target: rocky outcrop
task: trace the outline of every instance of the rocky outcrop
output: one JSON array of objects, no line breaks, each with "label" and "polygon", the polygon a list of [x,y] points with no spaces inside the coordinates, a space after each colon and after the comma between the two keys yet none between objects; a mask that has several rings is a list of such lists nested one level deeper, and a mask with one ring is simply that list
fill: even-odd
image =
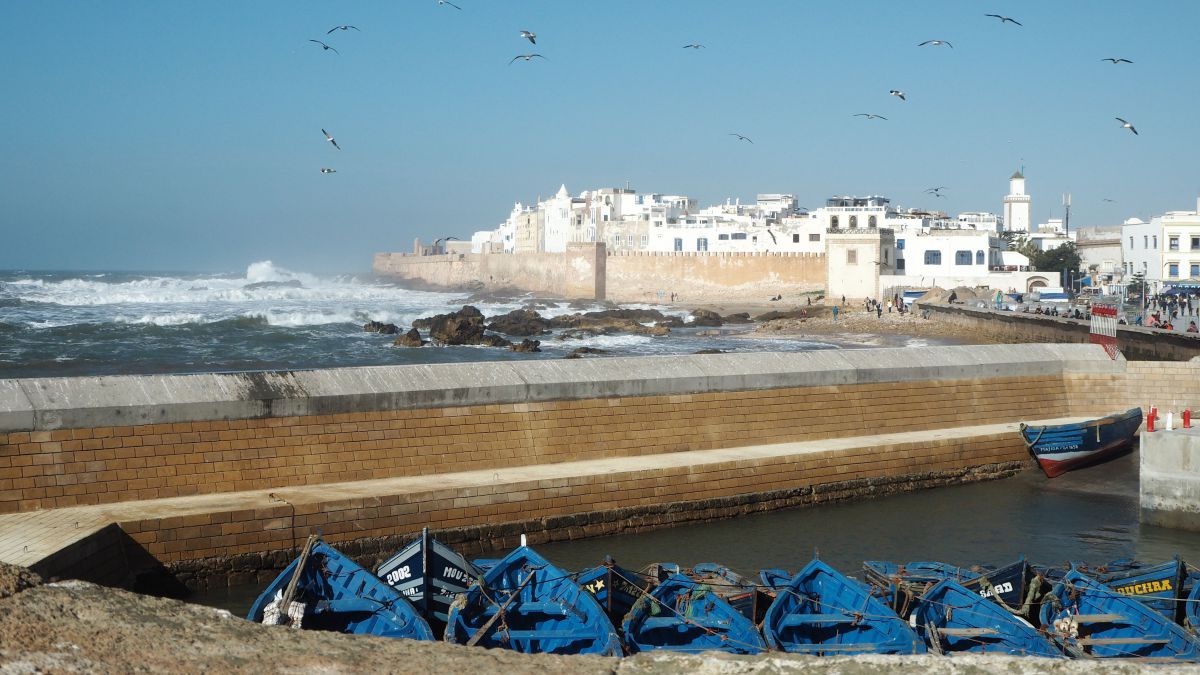
[{"label": "rocky outcrop", "polygon": [[9,597],[29,588],[33,588],[42,584],[42,580],[39,575],[26,568],[0,562],[0,599]]},{"label": "rocky outcrop", "polygon": [[399,328],[393,323],[384,323],[376,321],[370,321],[363,325],[364,332],[378,333],[388,335],[393,335],[399,333]]},{"label": "rocky outcrop", "polygon": [[606,350],[589,347],[579,347],[568,354],[563,358],[570,359],[575,359],[582,358],[586,355],[598,355],[607,353]]},{"label": "rocky outcrop", "polygon": [[540,352],[540,341],[536,340],[525,339],[520,343],[510,345],[509,349],[515,352]]},{"label": "rocky outcrop", "polygon": [[694,352],[694,354],[700,355],[713,354],[720,354],[729,353],[724,350],[712,348],[702,349]]},{"label": "rocky outcrop", "polygon": [[506,314],[493,317],[487,325],[487,329],[508,335],[523,337],[541,335],[549,332],[551,324],[550,320],[544,318],[536,311],[527,308],[514,310]]},{"label": "rocky outcrop", "polygon": [[720,327],[724,323],[721,316],[717,313],[710,310],[698,309],[692,311],[690,326],[701,327]]},{"label": "rocky outcrop", "polygon": [[552,327],[570,329],[568,338],[584,336],[609,335],[619,333],[630,333],[657,336],[670,335],[670,327],[661,323],[650,326],[643,325],[643,322],[656,322],[663,321],[667,318],[656,310],[635,310],[609,310],[560,316],[550,319]]},{"label": "rocky outcrop", "polygon": [[729,324],[741,324],[750,323],[753,321],[748,312],[743,312],[737,313],[722,316],[724,323]]},{"label": "rocky outcrop", "polygon": [[763,322],[781,319],[795,319],[806,318],[810,315],[807,310],[799,309],[784,311],[772,311],[753,317],[756,322]]},{"label": "rocky outcrop", "polygon": [[408,347],[420,347],[428,343],[421,338],[420,332],[415,328],[413,328],[406,333],[401,335],[395,339],[393,343],[395,346]]},{"label": "rocky outcrop", "polygon": [[413,325],[414,329],[427,328],[431,343],[450,346],[465,345],[508,346],[512,343],[498,336],[485,334],[484,316],[475,306],[465,305],[459,311],[416,320]]}]

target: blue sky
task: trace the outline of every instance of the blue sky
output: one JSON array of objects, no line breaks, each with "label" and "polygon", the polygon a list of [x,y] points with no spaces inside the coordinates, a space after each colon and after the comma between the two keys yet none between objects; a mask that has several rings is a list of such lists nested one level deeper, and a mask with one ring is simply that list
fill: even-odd
[{"label": "blue sky", "polygon": [[[74,2],[5,2],[8,32],[0,44],[3,136],[0,142],[0,268],[238,271],[257,259],[320,273],[368,271],[373,251],[410,249],[413,237],[465,236],[503,221],[513,202],[551,195],[564,181],[571,191],[629,183],[638,190],[690,194],[707,203],[764,192],[792,192],[809,208],[833,194],[885,194],[904,206],[998,212],[1010,173],[1024,163],[1037,220],[1059,213],[1061,192],[1073,192],[1075,225],[1116,224],[1125,218],[1196,207],[1199,91],[1193,70],[1200,2],[957,0],[934,1],[666,0],[456,0],[462,11],[427,0],[364,2]],[[924,198],[924,187],[948,185],[946,200]],[[549,59],[507,64],[514,55],[532,51]],[[1013,16],[1023,28],[984,17],[988,12]],[[954,49],[916,46],[932,38],[949,40]],[[322,126],[338,137],[340,153],[323,141]],[[1119,128],[1115,115],[1131,120],[1142,135]],[[323,39],[341,51],[340,57],[306,40]],[[538,33],[536,48],[518,36],[522,28]],[[1134,65],[1112,66],[1100,58],[1129,57]],[[888,121],[852,117],[861,111],[886,115]],[[908,92],[907,103],[887,95],[893,87]],[[342,23],[362,29],[324,35]],[[730,131],[751,136],[753,145],[735,141]]]}]

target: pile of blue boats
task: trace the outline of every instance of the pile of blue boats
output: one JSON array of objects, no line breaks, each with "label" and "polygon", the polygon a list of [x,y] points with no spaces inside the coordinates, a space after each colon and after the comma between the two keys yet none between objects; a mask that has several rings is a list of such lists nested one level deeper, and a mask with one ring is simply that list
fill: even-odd
[{"label": "pile of blue boats", "polygon": [[861,580],[849,577],[816,558],[794,574],[784,570],[763,570],[757,583],[717,564],[705,563],[686,568],[670,563],[653,564],[639,571],[624,569],[609,558],[592,568],[574,573],[557,567],[524,544],[503,558],[469,561],[425,533],[371,573],[317,537],[310,537],[295,561],[263,592],[248,612],[250,621],[308,629],[447,642],[532,653],[621,655],[658,650],[692,653],[713,650],[743,654],[776,651],[814,655],[987,653],[1063,658],[1144,658],[1199,661],[1200,573],[1177,558],[1150,566],[1126,559],[1095,568],[1081,563],[1046,568],[1021,559],[1007,566],[963,568],[936,562],[865,562]]}]

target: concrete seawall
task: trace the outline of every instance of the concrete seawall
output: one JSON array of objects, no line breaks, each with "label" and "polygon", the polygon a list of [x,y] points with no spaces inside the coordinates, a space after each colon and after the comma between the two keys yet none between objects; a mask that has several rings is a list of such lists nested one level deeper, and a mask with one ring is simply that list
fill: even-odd
[{"label": "concrete seawall", "polygon": [[[1090,321],[1014,312],[939,303],[920,303],[919,308],[927,311],[931,320],[949,322],[969,329],[978,328],[1003,331],[1015,342],[1084,343],[1089,341]],[[1134,326],[1119,326],[1117,332],[1118,347],[1127,358],[1133,361],[1185,361],[1200,355],[1200,334],[1178,333]]]},{"label": "concrete seawall", "polygon": [[71,574],[119,555],[126,579],[141,572],[132,561],[163,563],[196,585],[216,577],[254,575],[283,564],[297,540],[318,527],[330,541],[368,559],[388,552],[425,525],[466,550],[511,545],[522,530],[537,541],[588,536],[1010,475],[1029,461],[1015,430],[1017,421],[1065,417],[1138,395],[1127,376],[1138,364],[1110,360],[1099,347],[1084,345],[995,345],[983,346],[400,366],[268,373],[12,380],[0,383],[0,560],[34,567],[47,576]]}]

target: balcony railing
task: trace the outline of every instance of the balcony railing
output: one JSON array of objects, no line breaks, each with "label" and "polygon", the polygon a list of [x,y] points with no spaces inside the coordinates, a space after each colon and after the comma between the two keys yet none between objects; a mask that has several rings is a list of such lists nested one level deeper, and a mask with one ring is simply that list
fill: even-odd
[{"label": "balcony railing", "polygon": [[830,227],[826,229],[826,234],[870,234],[877,233],[889,235],[894,235],[894,229],[881,227],[857,227],[853,228],[839,227]]}]

